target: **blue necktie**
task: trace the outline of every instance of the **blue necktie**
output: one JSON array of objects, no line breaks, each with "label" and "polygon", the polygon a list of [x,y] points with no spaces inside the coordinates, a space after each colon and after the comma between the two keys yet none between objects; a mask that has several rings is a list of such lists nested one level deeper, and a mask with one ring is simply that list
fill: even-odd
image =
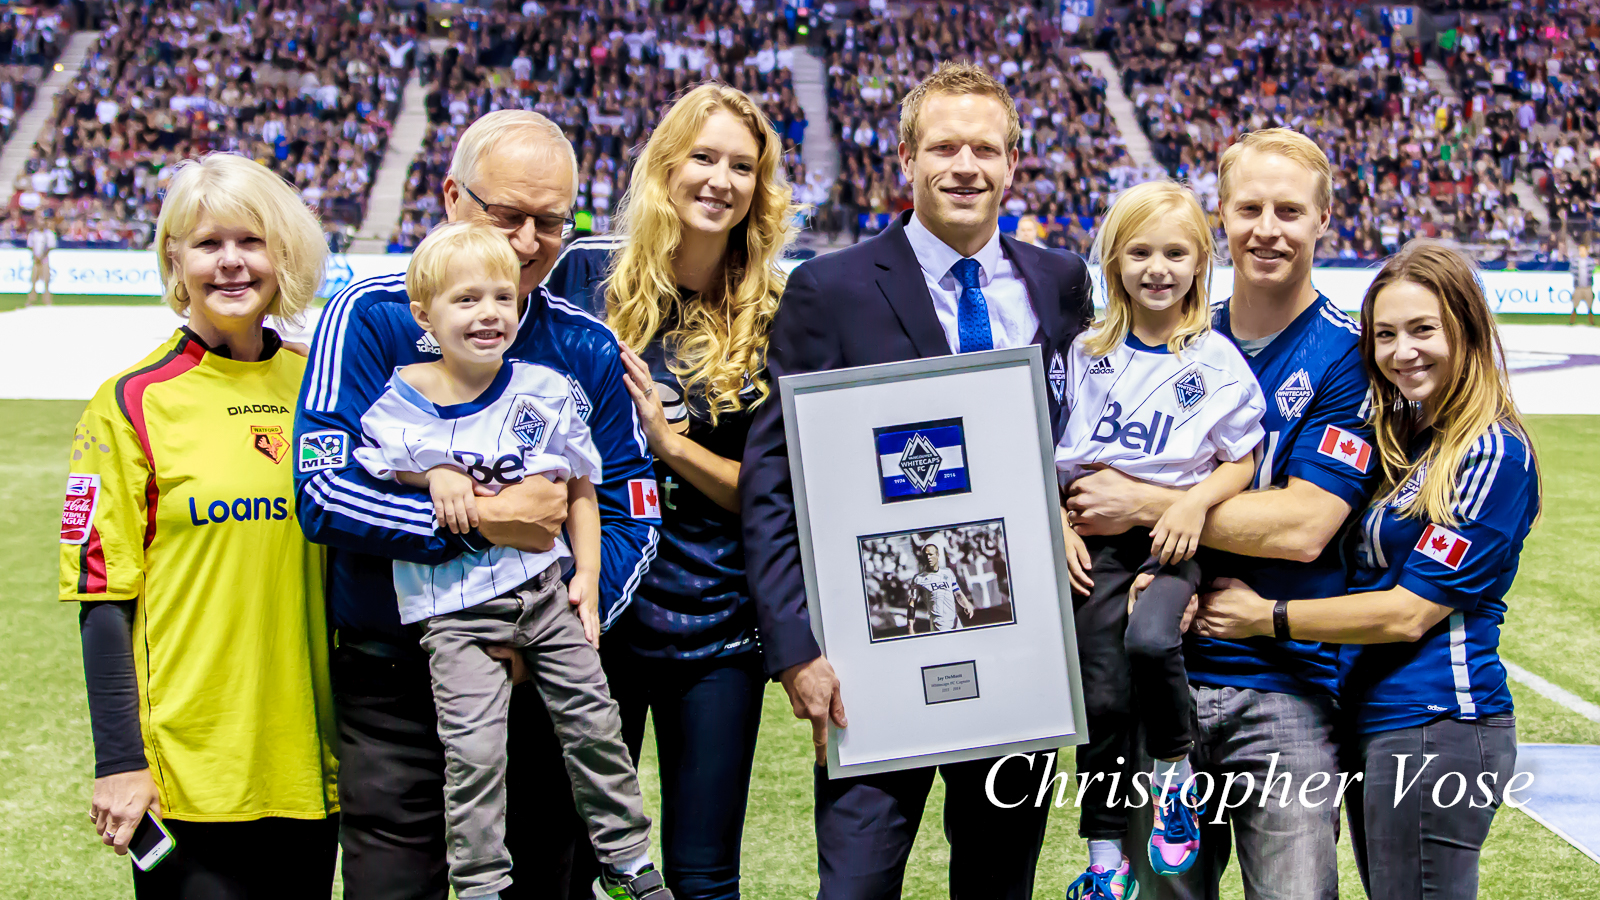
[{"label": "blue necktie", "polygon": [[979,285],[980,265],[974,258],[963,258],[955,263],[950,271],[961,286],[957,310],[957,329],[960,346],[957,351],[961,353],[990,350],[994,348],[986,300]]}]

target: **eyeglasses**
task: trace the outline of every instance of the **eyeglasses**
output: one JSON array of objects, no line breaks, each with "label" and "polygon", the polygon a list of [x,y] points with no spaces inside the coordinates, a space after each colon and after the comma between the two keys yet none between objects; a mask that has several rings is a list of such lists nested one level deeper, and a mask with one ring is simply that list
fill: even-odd
[{"label": "eyeglasses", "polygon": [[540,236],[565,239],[571,235],[575,227],[574,217],[545,214],[533,214],[512,206],[487,203],[463,183],[462,188],[483,210],[495,227],[512,234],[520,231],[528,220],[533,220],[536,233]]}]

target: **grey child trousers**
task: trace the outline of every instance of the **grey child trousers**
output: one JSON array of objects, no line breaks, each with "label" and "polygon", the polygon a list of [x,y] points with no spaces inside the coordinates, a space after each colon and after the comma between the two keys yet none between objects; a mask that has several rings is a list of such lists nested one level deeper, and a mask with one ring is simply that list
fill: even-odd
[{"label": "grey child trousers", "polygon": [[505,846],[507,724],[511,687],[504,665],[484,652],[485,644],[512,644],[520,649],[549,712],[562,748],[578,812],[585,819],[598,861],[616,867],[647,852],[651,820],[644,814],[636,773],[621,734],[620,714],[607,686],[598,651],[585,640],[581,623],[570,606],[558,562],[511,593],[458,612],[427,619],[421,644],[428,654],[439,732],[446,756],[445,808],[447,828],[447,856],[452,886],[462,899],[492,895],[511,885],[511,858]]}]

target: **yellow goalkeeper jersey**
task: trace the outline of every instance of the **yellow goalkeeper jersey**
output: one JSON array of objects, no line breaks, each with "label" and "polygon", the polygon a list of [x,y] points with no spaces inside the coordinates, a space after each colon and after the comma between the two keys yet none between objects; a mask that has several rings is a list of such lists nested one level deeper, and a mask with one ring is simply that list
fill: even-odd
[{"label": "yellow goalkeeper jersey", "polygon": [[296,518],[290,447],[296,401],[307,360],[284,349],[259,362],[241,362],[209,351],[188,331],[180,330],[142,362],[101,386],[76,426],[61,528],[60,597],[66,601],[137,601],[133,638],[144,744],[165,817],[194,821],[242,821],[273,816],[314,820],[337,811],[335,733],[323,595],[324,552],[304,538]]}]

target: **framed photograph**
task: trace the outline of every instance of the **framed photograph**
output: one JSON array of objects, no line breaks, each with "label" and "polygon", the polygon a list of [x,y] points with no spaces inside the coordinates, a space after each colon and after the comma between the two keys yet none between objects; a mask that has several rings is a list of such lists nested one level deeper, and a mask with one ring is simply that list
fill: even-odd
[{"label": "framed photograph", "polygon": [[1041,354],[1032,346],[785,377],[780,382],[810,619],[816,638],[840,677],[850,727],[830,730],[828,776],[845,777],[1062,747],[1087,740]]}]

